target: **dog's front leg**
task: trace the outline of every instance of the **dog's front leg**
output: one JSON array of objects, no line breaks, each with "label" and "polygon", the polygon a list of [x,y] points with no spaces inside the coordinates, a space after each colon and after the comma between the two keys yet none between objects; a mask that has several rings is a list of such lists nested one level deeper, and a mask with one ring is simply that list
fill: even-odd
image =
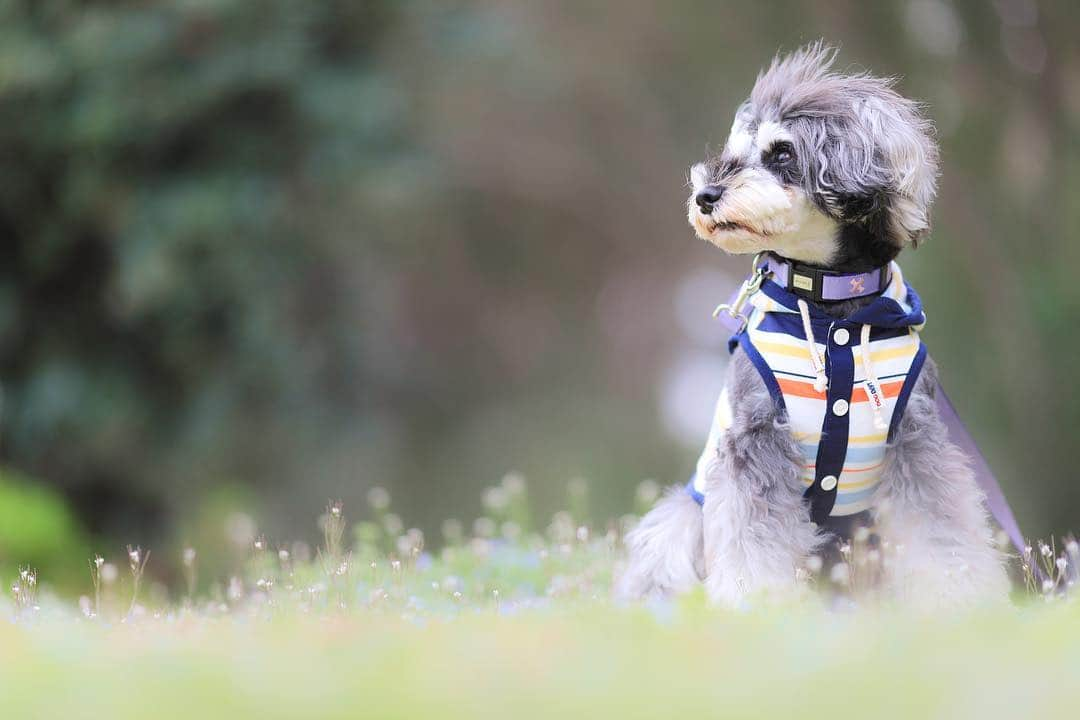
[{"label": "dog's front leg", "polygon": [[817,530],[810,522],[799,477],[802,457],[792,433],[753,365],[740,350],[733,355],[729,386],[733,423],[724,435],[708,475],[703,509],[707,592],[713,602],[736,607],[748,596],[762,593],[780,599],[793,595],[798,588],[797,570],[822,541]]},{"label": "dog's front leg", "polygon": [[886,558],[886,581],[891,594],[904,603],[932,609],[1006,599],[1009,587],[1002,554],[995,547],[983,497],[963,453],[948,439],[946,427],[938,415],[935,399],[937,368],[928,360],[912,393],[889,454],[880,492],[878,524],[883,538],[889,542]]}]

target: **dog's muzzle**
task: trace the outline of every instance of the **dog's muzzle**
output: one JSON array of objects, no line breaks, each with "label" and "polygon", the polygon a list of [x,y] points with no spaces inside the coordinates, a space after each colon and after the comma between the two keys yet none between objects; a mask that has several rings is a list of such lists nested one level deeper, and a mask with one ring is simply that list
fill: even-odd
[{"label": "dog's muzzle", "polygon": [[724,190],[721,186],[710,185],[701,189],[695,196],[694,201],[701,211],[706,214],[711,213],[715,206],[722,197]]}]

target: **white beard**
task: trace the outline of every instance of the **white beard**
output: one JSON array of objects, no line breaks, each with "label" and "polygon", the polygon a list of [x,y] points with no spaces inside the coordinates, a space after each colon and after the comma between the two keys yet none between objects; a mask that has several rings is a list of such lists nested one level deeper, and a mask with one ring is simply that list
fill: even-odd
[{"label": "white beard", "polygon": [[[785,257],[816,265],[828,265],[836,255],[838,224],[818,209],[800,188],[782,186],[768,171],[760,168],[746,168],[725,181],[726,189],[720,202],[711,213],[701,212],[693,198],[705,184],[704,168],[695,166],[690,174],[695,189],[688,203],[688,219],[699,237],[730,253],[741,254],[771,250]],[[736,227],[723,227],[727,223],[735,223]]]}]

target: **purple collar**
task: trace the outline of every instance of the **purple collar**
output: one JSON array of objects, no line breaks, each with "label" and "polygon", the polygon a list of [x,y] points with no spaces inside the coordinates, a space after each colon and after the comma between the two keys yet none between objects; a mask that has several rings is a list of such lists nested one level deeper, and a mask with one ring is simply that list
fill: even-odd
[{"label": "purple collar", "polygon": [[858,273],[841,273],[816,268],[794,261],[787,260],[771,253],[767,256],[767,266],[772,275],[772,280],[793,294],[815,302],[840,301],[865,297],[877,294],[886,288],[891,280],[891,275],[888,264],[868,272]]}]

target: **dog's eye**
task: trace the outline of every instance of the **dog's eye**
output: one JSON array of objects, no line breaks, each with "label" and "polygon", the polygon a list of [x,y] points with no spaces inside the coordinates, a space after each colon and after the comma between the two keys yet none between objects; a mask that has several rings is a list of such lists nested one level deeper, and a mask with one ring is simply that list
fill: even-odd
[{"label": "dog's eye", "polygon": [[770,164],[781,166],[789,164],[794,158],[793,149],[788,143],[782,143],[773,147],[770,152],[768,160]]}]

